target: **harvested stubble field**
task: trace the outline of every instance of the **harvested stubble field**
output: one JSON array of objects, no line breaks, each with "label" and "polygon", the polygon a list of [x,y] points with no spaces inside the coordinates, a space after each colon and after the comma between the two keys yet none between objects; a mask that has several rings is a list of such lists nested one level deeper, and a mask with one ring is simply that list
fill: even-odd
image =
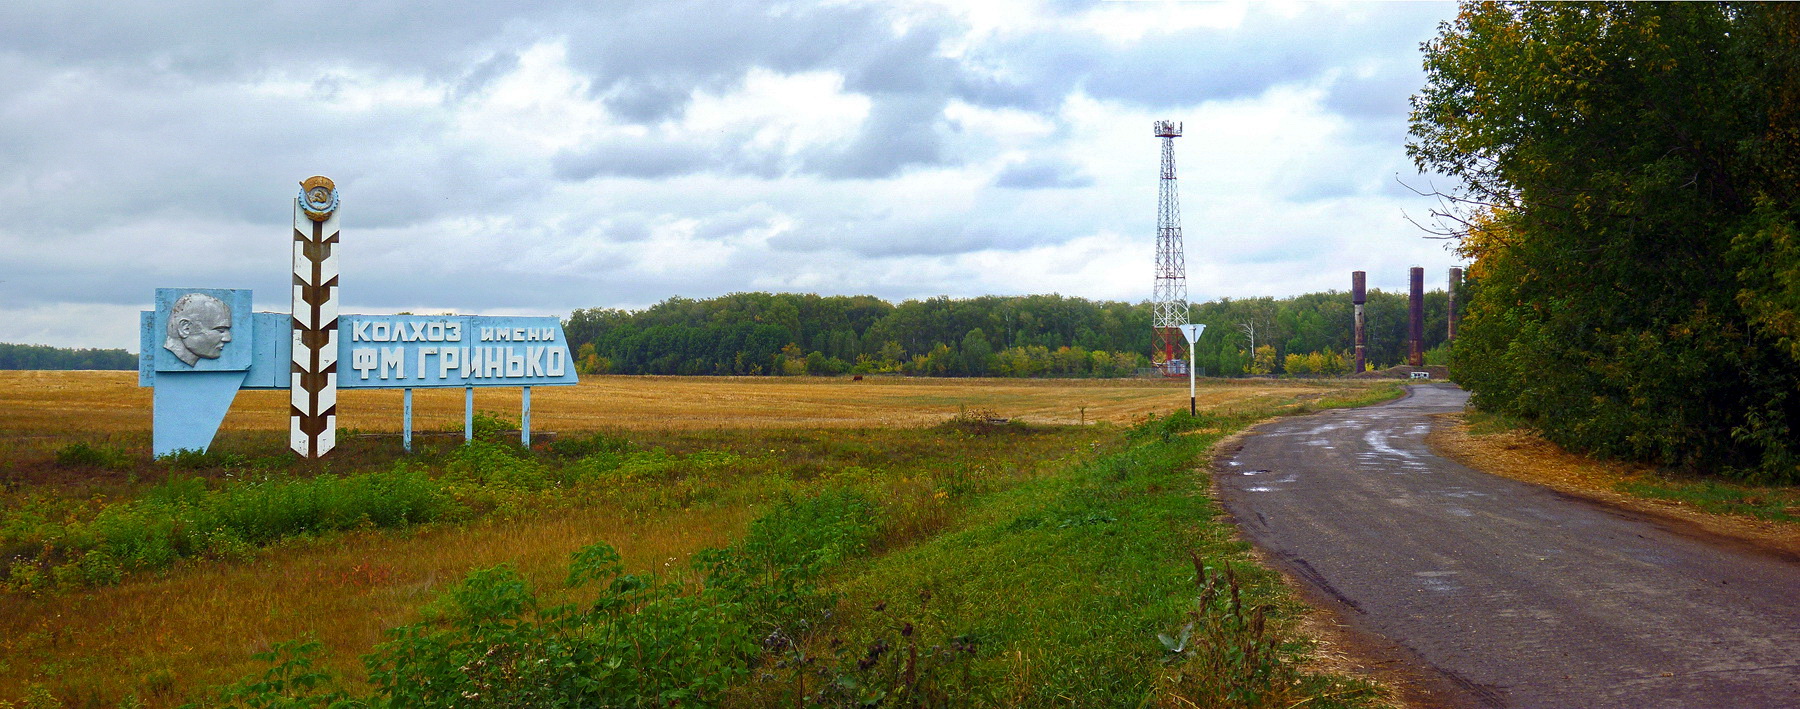
[{"label": "harvested stubble field", "polygon": [[[377,691],[363,662],[400,626],[441,618],[445,602],[470,571],[505,564],[549,604],[582,597],[561,589],[572,552],[602,541],[617,547],[623,568],[681,589],[667,603],[695,600],[707,577],[689,558],[741,542],[757,520],[839,489],[874,512],[816,521],[829,538],[855,542],[798,587],[844,598],[792,647],[749,662],[775,662],[750,678],[742,655],[721,654],[688,682],[729,681],[700,703],[745,706],[826,702],[825,691],[947,692],[951,705],[1036,705],[1078,690],[1085,704],[1216,705],[1223,693],[1324,706],[1367,706],[1372,690],[1353,681],[1302,673],[1288,658],[1295,608],[1269,574],[1252,566],[1189,470],[1214,439],[1262,417],[1320,405],[1349,405],[1394,395],[1386,386],[1352,382],[1213,381],[1200,384],[1201,418],[1187,420],[1180,381],[673,378],[589,377],[576,387],[534,389],[534,429],[559,431],[558,444],[527,451],[501,441],[462,447],[460,436],[435,438],[407,457],[390,438],[349,438],[327,465],[296,464],[285,452],[285,402],[276,391],[241,393],[216,445],[229,453],[189,463],[148,460],[150,393],[120,372],[0,372],[0,658],[0,706],[177,706],[268,668],[249,656],[283,640],[311,637],[323,643],[317,666],[355,696]],[[172,561],[133,561],[103,539],[131,529],[158,539],[228,517],[275,522],[337,493],[360,475],[405,485],[449,506],[422,521],[294,522],[273,538],[188,534]],[[1193,551],[1212,570],[1237,568],[1247,596],[1272,615],[1268,637],[1246,607],[1203,612],[1219,646],[1266,643],[1261,665],[1198,652],[1167,654],[1155,632],[1180,632],[1193,599]],[[400,392],[347,392],[339,424],[353,431],[386,432],[399,428]],[[419,430],[461,430],[462,392],[424,390],[417,399]],[[124,456],[114,464],[59,461],[58,453],[85,442]],[[477,408],[516,416],[518,392],[478,391]],[[960,646],[937,665],[895,664],[916,645],[920,655]],[[740,620],[736,631],[767,641],[768,620]],[[799,653],[816,653],[820,662],[780,669]],[[1132,588],[1093,593],[1106,576]],[[711,639],[716,630],[673,630]],[[994,425],[986,411],[1016,422]]]},{"label": "harvested stubble field", "polygon": [[[533,430],[545,431],[899,427],[935,424],[965,411],[984,410],[1027,423],[1064,424],[1105,422],[1126,423],[1185,405],[1186,381],[1133,379],[1092,380],[946,379],[873,376],[859,381],[846,378],[588,376],[578,386],[533,388]],[[147,437],[151,426],[151,389],[137,387],[136,372],[0,371],[0,440],[23,441],[65,438],[72,434],[137,434]],[[1336,384],[1271,380],[1202,380],[1196,393],[1200,407],[1212,409],[1270,399],[1316,396],[1332,390]],[[403,424],[401,390],[339,390],[339,426],[355,431],[398,432]],[[281,391],[240,391],[222,431],[286,431],[288,395]],[[415,389],[415,430],[461,430],[464,404],[462,389]],[[517,417],[521,395],[516,387],[477,390],[476,409]]]}]

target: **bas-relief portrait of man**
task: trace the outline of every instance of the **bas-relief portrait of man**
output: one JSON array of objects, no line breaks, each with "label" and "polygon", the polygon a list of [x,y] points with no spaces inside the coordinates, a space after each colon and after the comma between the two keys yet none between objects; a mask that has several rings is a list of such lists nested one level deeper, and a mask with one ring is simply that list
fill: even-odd
[{"label": "bas-relief portrait of man", "polygon": [[231,342],[232,313],[228,304],[218,298],[202,293],[189,293],[178,299],[170,308],[167,325],[167,336],[162,346],[190,367],[202,358],[219,359],[225,344]]}]

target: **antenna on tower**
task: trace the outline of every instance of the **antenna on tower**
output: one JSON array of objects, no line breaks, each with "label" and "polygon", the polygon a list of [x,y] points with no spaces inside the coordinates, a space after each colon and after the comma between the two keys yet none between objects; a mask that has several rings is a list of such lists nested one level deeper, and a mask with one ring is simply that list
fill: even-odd
[{"label": "antenna on tower", "polygon": [[1155,136],[1161,139],[1162,146],[1158,217],[1156,265],[1153,295],[1153,348],[1151,357],[1153,367],[1165,376],[1185,375],[1191,363],[1176,358],[1178,343],[1182,341],[1179,327],[1189,322],[1185,266],[1185,250],[1183,246],[1173,144],[1173,139],[1182,135],[1182,123],[1169,121],[1156,121],[1153,126]]}]

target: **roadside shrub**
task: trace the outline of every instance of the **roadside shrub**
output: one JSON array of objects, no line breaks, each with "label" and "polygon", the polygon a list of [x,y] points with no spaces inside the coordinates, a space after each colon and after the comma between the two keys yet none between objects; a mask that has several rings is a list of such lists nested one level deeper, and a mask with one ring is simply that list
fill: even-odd
[{"label": "roadside shrub", "polygon": [[85,442],[76,442],[60,448],[54,456],[58,465],[66,467],[80,467],[99,468],[111,470],[122,470],[130,467],[133,463],[128,454],[119,447],[104,444],[92,445]]},{"label": "roadside shrub", "polygon": [[1362,706],[1379,698],[1380,692],[1373,686],[1361,680],[1336,678],[1304,672],[1301,663],[1304,644],[1286,638],[1272,624],[1279,611],[1274,605],[1250,600],[1230,563],[1214,569],[1197,553],[1190,551],[1199,592],[1186,624],[1171,634],[1157,634],[1167,669],[1161,676],[1154,694],[1158,706],[1259,707],[1289,707],[1323,698],[1312,705],[1325,707]]},{"label": "roadside shrub", "polygon": [[809,497],[785,497],[773,510],[754,521],[744,539],[728,548],[696,554],[694,564],[706,573],[705,587],[747,605],[747,619],[764,631],[794,638],[836,601],[838,596],[821,591],[812,581],[824,570],[866,552],[881,530],[880,508],[863,493],[847,488],[832,488]]},{"label": "roadside shrub", "polygon": [[510,442],[515,444],[519,442],[516,435],[508,435],[519,431],[521,427],[519,420],[495,412],[477,411],[472,415],[472,437],[474,441],[482,441],[498,443]]},{"label": "roadside shrub", "polygon": [[546,468],[516,446],[478,439],[452,451],[445,462],[443,478],[446,482],[463,483],[514,490],[533,491],[542,489],[552,482]]},{"label": "roadside shrub", "polygon": [[[270,668],[257,678],[244,680],[218,690],[216,705],[260,709],[305,709],[309,707],[345,709],[367,705],[351,700],[339,687],[335,677],[328,671],[314,669],[315,657],[324,647],[318,640],[308,637],[274,644],[270,650],[252,655],[255,660],[272,663]],[[187,704],[181,709],[198,709],[200,703]]]},{"label": "roadside shrub", "polygon": [[[70,522],[57,534],[38,533],[50,559],[60,558],[55,578],[70,583],[107,584],[117,582],[125,571],[164,567],[183,557],[245,558],[258,547],[286,537],[361,527],[392,527],[455,517],[461,510],[437,482],[402,462],[390,470],[340,477],[328,474],[306,479],[280,479],[232,483],[210,490],[203,479],[177,475],[146,491],[139,499],[107,505],[86,523]],[[18,577],[21,565],[13,565],[8,574]]]},{"label": "roadside shrub", "polygon": [[585,436],[561,438],[551,441],[548,447],[556,455],[568,458],[581,458],[599,453],[622,454],[630,452],[634,445],[627,439],[602,432],[596,432]]},{"label": "roadside shrub", "polygon": [[573,553],[568,586],[594,588],[598,594],[590,604],[543,607],[534,589],[507,565],[474,571],[428,607],[426,621],[389,631],[390,640],[364,658],[376,695],[396,706],[438,707],[687,706],[713,704],[728,686],[748,672],[746,660],[757,648],[738,621],[737,606],[715,596],[685,593],[683,586],[656,577],[625,574],[616,550],[601,542]]},{"label": "roadside shrub", "polygon": [[1210,415],[1204,414],[1196,416],[1184,411],[1178,411],[1161,417],[1152,414],[1128,432],[1128,437],[1136,442],[1150,437],[1165,442],[1170,441],[1177,434],[1215,424],[1216,420]]},{"label": "roadside shrub", "polygon": [[422,621],[388,631],[388,640],[363,658],[374,695],[367,703],[344,697],[329,676],[310,669],[316,643],[287,643],[257,657],[277,664],[258,677],[224,689],[221,700],[251,706],[563,707],[568,706],[660,707],[717,705],[732,686],[746,679],[762,653],[790,650],[801,633],[824,618],[836,598],[815,585],[818,575],[864,551],[879,527],[878,505],[862,493],[838,488],[810,496],[785,498],[753,523],[744,540],[725,548],[702,552],[693,563],[706,577],[698,587],[653,575],[628,574],[616,549],[601,542],[572,553],[565,586],[591,593],[591,601],[548,607],[526,579],[508,565],[475,570],[424,607]]}]

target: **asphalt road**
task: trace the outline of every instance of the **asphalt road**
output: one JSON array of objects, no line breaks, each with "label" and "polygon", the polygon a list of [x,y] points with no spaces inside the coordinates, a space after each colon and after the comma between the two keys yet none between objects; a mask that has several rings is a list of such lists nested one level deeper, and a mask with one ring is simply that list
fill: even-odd
[{"label": "asphalt road", "polygon": [[1450,385],[1429,385],[1394,403],[1280,420],[1257,428],[1236,452],[1224,451],[1217,483],[1223,501],[1249,539],[1329,605],[1369,643],[1386,647],[1437,680],[1437,700],[1449,705],[1515,707],[1800,707],[1800,562],[1688,536],[1645,517],[1578,500],[1544,488],[1475,471],[1431,453],[1424,442],[1432,413],[1462,409],[1467,394]]}]

